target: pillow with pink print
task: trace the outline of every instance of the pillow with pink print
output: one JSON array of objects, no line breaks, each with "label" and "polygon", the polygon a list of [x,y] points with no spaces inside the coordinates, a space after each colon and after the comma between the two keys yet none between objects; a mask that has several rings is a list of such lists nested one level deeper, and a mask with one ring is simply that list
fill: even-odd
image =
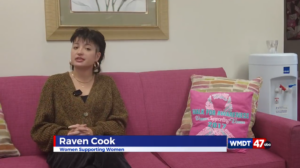
[{"label": "pillow with pink print", "polygon": [[[190,132],[190,135],[199,135],[197,136],[206,135],[225,135],[229,138],[247,138],[248,131],[248,127],[250,123],[251,119],[252,101],[253,92],[199,92],[195,90],[190,90],[191,101],[190,106],[193,125]],[[234,150],[229,150],[227,151],[245,153],[247,149],[236,149]]]}]

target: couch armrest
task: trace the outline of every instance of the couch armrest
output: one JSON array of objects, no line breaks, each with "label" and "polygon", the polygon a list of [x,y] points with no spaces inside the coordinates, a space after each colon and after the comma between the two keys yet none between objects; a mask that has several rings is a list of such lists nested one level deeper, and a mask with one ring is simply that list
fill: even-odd
[{"label": "couch armrest", "polygon": [[274,153],[282,157],[286,162],[287,168],[300,168],[300,122],[264,113],[258,111],[256,115],[256,120],[254,125],[253,130],[255,137],[260,138],[265,138],[271,142],[272,146],[269,150]]}]

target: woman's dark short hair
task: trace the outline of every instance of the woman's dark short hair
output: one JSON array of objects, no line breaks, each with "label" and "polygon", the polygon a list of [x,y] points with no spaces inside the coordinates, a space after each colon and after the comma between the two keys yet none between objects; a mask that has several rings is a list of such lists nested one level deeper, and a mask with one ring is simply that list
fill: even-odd
[{"label": "woman's dark short hair", "polygon": [[77,29],[76,29],[72,36],[71,35],[70,42],[73,43],[74,43],[76,39],[81,39],[85,41],[87,41],[93,43],[96,47],[96,51],[99,51],[101,54],[101,56],[98,61],[100,65],[105,56],[105,52],[106,46],[105,38],[101,32],[87,28],[88,27],[82,27]]}]

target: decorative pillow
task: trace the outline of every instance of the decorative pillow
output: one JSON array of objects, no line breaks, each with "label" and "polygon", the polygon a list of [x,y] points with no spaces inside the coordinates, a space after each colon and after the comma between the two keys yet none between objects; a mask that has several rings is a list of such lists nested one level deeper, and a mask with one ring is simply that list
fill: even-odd
[{"label": "decorative pillow", "polygon": [[8,128],[6,122],[4,118],[4,115],[2,111],[2,107],[0,103],[0,158],[8,157],[19,156],[20,156],[20,152],[19,151],[14,145],[11,140],[11,136],[8,130]]},{"label": "decorative pillow", "polygon": [[[231,79],[224,77],[205,76],[201,75],[192,75],[191,78],[192,84],[191,88],[192,90],[196,90],[200,92],[253,92],[252,105],[251,121],[249,125],[248,132],[248,138],[255,138],[252,128],[254,126],[255,120],[255,116],[257,109],[257,105],[259,97],[259,94],[262,83],[262,78],[258,77],[258,78],[252,80],[236,79]],[[187,102],[187,106],[183,116],[181,125],[179,129],[177,130],[176,135],[189,135],[190,130],[192,126],[191,112],[190,109],[190,94]]]},{"label": "decorative pillow", "polygon": [[[247,138],[248,130],[249,125],[251,120],[251,116],[252,102],[253,92],[238,92],[226,93],[222,92],[208,93],[199,92],[191,89],[190,93],[191,101],[190,106],[193,125],[190,131],[190,135],[225,135],[229,138]],[[246,149],[237,149],[233,150],[229,150],[227,151],[240,152],[246,152]]]}]

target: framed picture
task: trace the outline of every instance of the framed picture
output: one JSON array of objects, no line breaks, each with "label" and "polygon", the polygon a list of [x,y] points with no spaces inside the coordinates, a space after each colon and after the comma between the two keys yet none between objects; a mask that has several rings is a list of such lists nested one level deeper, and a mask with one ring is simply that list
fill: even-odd
[{"label": "framed picture", "polygon": [[287,40],[299,40],[300,38],[300,0],[285,0],[286,4],[285,3],[286,7],[286,34]]},{"label": "framed picture", "polygon": [[76,28],[81,27],[87,27],[98,30],[105,35],[106,40],[164,40],[169,39],[169,27],[168,4],[168,0],[45,0],[46,40],[49,41],[64,41],[69,40]]}]

